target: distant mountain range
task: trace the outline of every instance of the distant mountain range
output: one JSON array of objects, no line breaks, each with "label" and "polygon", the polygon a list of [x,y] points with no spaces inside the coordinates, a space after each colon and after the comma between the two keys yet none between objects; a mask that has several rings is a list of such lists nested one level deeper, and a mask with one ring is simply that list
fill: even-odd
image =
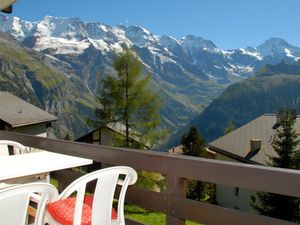
[{"label": "distant mountain range", "polygon": [[259,116],[265,113],[277,113],[279,109],[288,108],[294,108],[299,114],[300,110],[300,63],[289,64],[282,62],[275,65],[267,65],[259,70],[254,77],[253,76],[231,85],[225,90],[221,96],[216,99],[198,116],[187,126],[183,128],[177,133],[173,135],[165,146],[164,149],[180,144],[181,136],[188,131],[191,126],[196,126],[205,138],[207,142],[211,141],[222,136],[225,129],[229,121],[233,122],[237,128],[245,124]]},{"label": "distant mountain range", "polygon": [[0,90],[4,91],[8,91],[37,106],[57,116],[60,121],[53,123],[55,135],[59,137],[64,137],[67,133],[72,134],[72,131],[78,131],[87,132],[88,128],[85,124],[85,118],[93,115],[92,107],[95,103],[94,98],[88,95],[88,91],[81,83],[81,79],[74,77],[68,77],[59,71],[60,65],[50,58],[41,53],[21,46],[10,36],[0,31]]},{"label": "distant mountain range", "polygon": [[[228,85],[248,77],[265,64],[274,64],[284,60],[288,62],[294,62],[300,59],[300,48],[291,45],[279,38],[271,38],[255,48],[251,47],[228,50],[219,49],[213,42],[199,37],[188,35],[180,39],[165,35],[159,36],[153,34],[144,28],[137,26],[127,26],[123,25],[111,26],[101,23],[86,23],[77,18],[61,18],[46,16],[42,21],[34,22],[25,21],[15,17],[0,16],[0,30],[12,35],[21,45],[40,53],[40,58],[50,68],[63,76],[65,84],[75,88],[70,91],[71,95],[84,97],[84,103],[80,105],[80,110],[90,112],[93,102],[93,97],[97,92],[97,81],[103,79],[103,77],[114,72],[111,66],[116,52],[121,51],[124,46],[131,47],[135,49],[143,63],[145,72],[153,73],[153,86],[156,90],[160,90],[165,100],[161,113],[163,120],[163,126],[174,132],[179,128],[186,125],[196,116],[214,99],[219,96]],[[80,136],[84,131],[80,125],[80,129],[73,125],[70,129],[76,136]],[[49,108],[56,108],[51,103],[51,95],[48,95]],[[56,92],[50,88],[48,92]],[[43,90],[35,95],[43,94]],[[77,123],[71,119],[69,123]]]}]

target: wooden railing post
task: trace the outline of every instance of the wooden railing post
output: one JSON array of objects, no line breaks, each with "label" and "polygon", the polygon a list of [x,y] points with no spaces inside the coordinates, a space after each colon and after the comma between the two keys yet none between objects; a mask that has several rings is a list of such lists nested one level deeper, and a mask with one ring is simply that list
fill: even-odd
[{"label": "wooden railing post", "polygon": [[[167,182],[166,189],[167,195],[171,196],[180,197],[184,197],[185,199],[186,193],[186,180],[183,178],[176,177],[172,176],[167,176]],[[173,209],[174,204],[172,201],[168,201],[168,206],[166,218],[166,225],[183,225],[185,224],[185,220],[178,218],[177,219],[174,215],[175,213]]]}]

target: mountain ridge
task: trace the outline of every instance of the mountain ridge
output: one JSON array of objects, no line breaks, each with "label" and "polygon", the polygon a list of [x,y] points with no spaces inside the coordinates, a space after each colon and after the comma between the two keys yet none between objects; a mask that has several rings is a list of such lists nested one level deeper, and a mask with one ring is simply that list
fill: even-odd
[{"label": "mountain ridge", "polygon": [[[122,50],[125,46],[133,48],[138,54],[143,64],[145,73],[151,73],[153,78],[153,87],[160,91],[165,100],[161,113],[163,120],[163,127],[168,128],[171,133],[175,132],[178,128],[186,125],[197,115],[214,99],[219,96],[228,85],[251,76],[257,70],[267,63],[272,64],[285,60],[291,62],[298,60],[300,53],[297,47],[290,45],[278,49],[278,54],[264,55],[254,47],[225,50],[219,49],[212,41],[190,35],[180,39],[165,35],[157,36],[141,26],[128,26],[122,25],[112,26],[101,23],[86,23],[77,18],[65,18],[46,16],[42,21],[30,22],[14,17],[0,16],[0,30],[8,33],[15,37],[20,43],[42,54],[45,63],[50,67],[59,71],[69,78],[83,89],[87,90],[90,96],[97,95],[98,86],[97,82],[107,76],[115,73],[112,66],[116,53]],[[260,49],[268,49],[268,46],[262,45]]]},{"label": "mountain ridge", "polygon": [[[202,37],[197,37],[193,35],[187,35],[179,39],[171,36],[163,35],[154,35],[148,30],[140,26],[136,26],[132,25],[128,26],[124,25],[111,26],[98,22],[91,23],[82,21],[78,18],[58,17],[46,16],[43,20],[35,22],[26,21],[16,17],[0,16],[1,31],[9,32],[18,40],[22,42],[27,38],[32,35],[38,38],[49,37],[56,38],[60,38],[71,41],[86,41],[78,44],[81,44],[81,49],[77,48],[78,54],[84,49],[88,48],[90,44],[103,51],[107,50],[109,43],[115,50],[119,50],[123,47],[117,44],[129,44],[144,47],[152,44],[154,48],[159,46],[165,48],[159,50],[168,50],[165,52],[170,52],[168,48],[173,48],[179,45],[183,46],[187,54],[189,50],[195,50],[195,49],[221,53],[226,57],[234,53],[234,51],[241,51],[242,54],[256,57],[257,59],[261,59],[260,55],[269,55],[271,46],[280,46],[282,51],[282,46],[289,47],[296,52],[298,57],[300,48],[291,45],[279,38],[270,38],[260,45],[256,47],[232,49],[230,50],[223,50],[217,47],[212,41],[203,39]],[[43,46],[36,45],[35,48],[40,51],[47,47],[47,43],[43,43]],[[286,53],[288,57],[297,57],[287,53]],[[75,51],[70,53],[76,53],[76,49],[71,48],[71,50]],[[102,42],[92,42],[96,40],[102,40]],[[121,43],[116,43],[117,39]],[[265,50],[269,47],[269,51]],[[259,52],[260,48],[262,52]]]}]

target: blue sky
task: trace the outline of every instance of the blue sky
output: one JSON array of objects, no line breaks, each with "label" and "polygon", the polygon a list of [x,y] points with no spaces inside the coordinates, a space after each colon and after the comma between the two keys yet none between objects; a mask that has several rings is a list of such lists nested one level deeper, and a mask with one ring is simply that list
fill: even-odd
[{"label": "blue sky", "polygon": [[65,17],[78,17],[84,21],[89,22],[102,22],[111,25],[123,24],[134,25],[140,25],[158,35],[165,34],[180,38],[188,34],[192,34],[198,36],[211,40],[220,48],[227,49],[240,47],[255,46],[260,44],[269,37],[281,37],[291,44],[300,47],[300,31],[299,27],[300,15],[300,0],[84,0],[17,0],[15,5],[13,15],[29,21],[37,21],[42,19],[46,15]]}]

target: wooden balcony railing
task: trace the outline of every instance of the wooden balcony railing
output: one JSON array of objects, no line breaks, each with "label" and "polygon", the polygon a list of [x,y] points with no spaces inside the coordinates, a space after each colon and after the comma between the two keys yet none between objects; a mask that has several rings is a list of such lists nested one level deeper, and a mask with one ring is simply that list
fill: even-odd
[{"label": "wooden balcony railing", "polygon": [[[93,159],[95,161],[102,162],[114,165],[126,165],[134,168],[161,173],[166,176],[167,182],[166,192],[162,193],[154,192],[134,187],[130,187],[126,196],[126,201],[137,205],[144,208],[165,213],[167,216],[166,225],[180,225],[184,224],[185,220],[190,220],[204,224],[211,224],[215,225],[226,224],[232,225],[239,224],[247,225],[262,224],[274,225],[285,224],[294,224],[294,223],[264,216],[257,215],[196,201],[186,199],[184,191],[184,179],[186,178],[244,188],[251,190],[270,192],[291,196],[300,197],[300,171],[275,168],[214,160],[184,156],[170,155],[166,153],[119,148],[60,140],[44,138],[21,134],[0,131],[0,139],[7,139],[17,141],[27,146],[70,155]],[[128,221],[127,225],[135,225],[142,224],[133,221]]]}]

